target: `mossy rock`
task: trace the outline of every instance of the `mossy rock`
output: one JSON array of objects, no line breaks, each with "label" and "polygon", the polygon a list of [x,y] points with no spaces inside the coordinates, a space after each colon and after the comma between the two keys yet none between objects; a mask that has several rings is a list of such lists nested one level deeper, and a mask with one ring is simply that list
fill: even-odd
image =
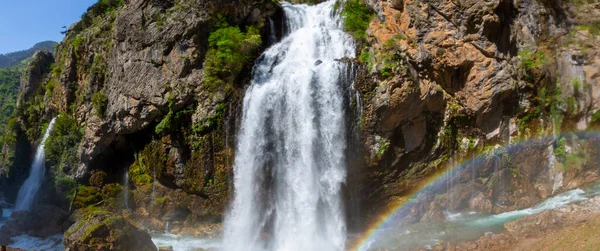
[{"label": "mossy rock", "polygon": [[89,209],[82,212],[78,221],[69,228],[65,234],[64,244],[67,249],[72,250],[148,250],[157,250],[151,239],[150,235],[146,232],[129,223],[123,216],[100,209],[95,210]]}]

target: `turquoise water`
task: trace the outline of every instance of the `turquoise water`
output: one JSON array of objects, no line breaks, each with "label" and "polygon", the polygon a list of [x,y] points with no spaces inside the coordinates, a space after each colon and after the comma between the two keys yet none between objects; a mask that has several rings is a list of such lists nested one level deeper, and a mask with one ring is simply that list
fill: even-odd
[{"label": "turquoise water", "polygon": [[529,215],[537,214],[544,211],[559,208],[568,204],[583,201],[595,196],[600,195],[600,184],[590,186],[586,186],[568,191],[548,199],[538,204],[533,207],[492,215],[475,212],[462,212],[458,213],[446,212],[446,220],[438,222],[422,222],[414,224],[385,229],[381,231],[379,236],[369,244],[366,250],[372,250],[380,248],[394,248],[394,250],[412,250],[421,248],[430,249],[443,242],[460,241],[473,241],[478,239],[488,232],[497,233],[505,232],[504,223]]}]

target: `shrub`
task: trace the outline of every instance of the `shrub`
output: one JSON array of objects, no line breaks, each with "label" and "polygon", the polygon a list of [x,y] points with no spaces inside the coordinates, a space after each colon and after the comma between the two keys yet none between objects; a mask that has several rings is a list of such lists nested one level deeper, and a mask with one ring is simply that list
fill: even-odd
[{"label": "shrub", "polygon": [[172,130],[173,118],[172,120],[173,115],[173,111],[171,110],[170,110],[167,115],[163,118],[155,128],[155,133],[160,136],[164,136],[170,133]]},{"label": "shrub", "polygon": [[94,109],[97,116],[102,117],[105,113],[108,102],[108,98],[107,97],[103,91],[99,91],[95,93],[94,94],[91,101],[92,101],[92,105]]},{"label": "shrub", "polygon": [[561,137],[556,144],[554,151],[554,153],[557,158],[561,163],[565,163],[567,159],[566,144],[566,139],[565,137]]},{"label": "shrub", "polygon": [[258,29],[252,26],[248,27],[245,33],[241,31],[238,27],[231,27],[221,18],[217,25],[217,29],[209,35],[209,49],[206,54],[205,63],[206,78],[203,84],[211,89],[214,89],[225,84],[231,84],[243,67],[252,57],[252,55],[262,42]]},{"label": "shrub", "polygon": [[522,61],[522,67],[526,69],[527,70],[532,70],[530,69],[536,68],[542,65],[546,62],[546,58],[543,52],[539,51],[535,52],[531,49],[529,48],[525,48],[525,49],[519,52],[518,55],[519,57]]},{"label": "shrub", "polygon": [[341,13],[344,19],[344,29],[352,35],[356,39],[366,39],[366,30],[368,27],[371,20],[374,15],[373,11],[360,0],[348,0],[344,5]]},{"label": "shrub", "polygon": [[77,148],[83,136],[82,128],[79,127],[75,118],[65,113],[61,113],[56,119],[55,125],[48,138],[45,145],[46,163],[48,163],[50,167],[58,169],[63,173],[68,173],[77,163]]}]

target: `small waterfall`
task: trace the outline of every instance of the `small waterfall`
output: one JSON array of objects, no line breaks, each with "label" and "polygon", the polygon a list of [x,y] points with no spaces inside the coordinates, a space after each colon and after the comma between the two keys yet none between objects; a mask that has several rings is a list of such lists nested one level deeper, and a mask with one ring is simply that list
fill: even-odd
[{"label": "small waterfall", "polygon": [[166,221],[165,228],[165,234],[169,234],[170,233],[169,226],[169,221]]},{"label": "small waterfall", "polygon": [[156,176],[156,165],[153,165],[153,169],[152,184],[152,190],[151,194],[150,207],[152,207],[154,206],[155,198],[156,184],[155,186]]},{"label": "small waterfall", "polygon": [[129,211],[130,210],[129,203],[129,182],[128,167],[125,172],[124,179],[124,193],[123,191],[125,209]]},{"label": "small waterfall", "polygon": [[56,118],[53,118],[48,126],[38,147],[36,152],[35,158],[31,166],[30,174],[23,185],[20,189],[18,195],[15,210],[30,210],[33,203],[36,194],[43,181],[45,174],[45,154],[44,150],[46,141],[55,123]]},{"label": "small waterfall", "polygon": [[275,26],[273,21],[270,17],[268,18],[269,24],[269,32],[268,43],[269,45],[273,45],[273,44],[277,43],[277,39],[275,30]]},{"label": "small waterfall", "polygon": [[347,123],[345,115],[348,108],[348,94],[352,83],[343,76],[348,70],[348,64],[338,59],[355,57],[354,40],[342,30],[340,17],[334,11],[335,0],[330,0],[317,5],[293,5],[281,2],[285,12],[287,36],[266,50],[257,61],[252,74],[252,81],[244,96],[243,107],[234,160],[234,197],[224,223],[224,250],[234,251],[241,250],[344,250],[346,241],[346,225],[345,212],[342,201],[342,185],[346,180]]}]

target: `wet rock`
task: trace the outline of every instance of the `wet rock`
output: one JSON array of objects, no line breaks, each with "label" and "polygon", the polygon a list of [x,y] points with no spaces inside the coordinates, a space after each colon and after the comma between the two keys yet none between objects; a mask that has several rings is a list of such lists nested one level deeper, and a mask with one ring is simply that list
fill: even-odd
[{"label": "wet rock", "polygon": [[173,247],[171,246],[160,246],[158,249],[158,251],[173,251]]},{"label": "wet rock", "polygon": [[[67,212],[59,208],[51,206],[41,206],[32,210],[31,212],[27,211],[13,211],[11,216],[12,220],[6,223],[0,230],[0,237],[9,238],[24,234],[36,237],[48,237],[52,235],[63,233],[63,228],[62,224],[67,214]],[[1,241],[0,244],[4,244]]]},{"label": "wet rock", "polygon": [[140,229],[126,220],[122,216],[104,211],[100,211],[87,215],[83,217],[69,228],[65,233],[65,237],[64,242],[66,250],[72,251],[95,250],[149,250],[147,251],[157,250],[148,233]]}]

